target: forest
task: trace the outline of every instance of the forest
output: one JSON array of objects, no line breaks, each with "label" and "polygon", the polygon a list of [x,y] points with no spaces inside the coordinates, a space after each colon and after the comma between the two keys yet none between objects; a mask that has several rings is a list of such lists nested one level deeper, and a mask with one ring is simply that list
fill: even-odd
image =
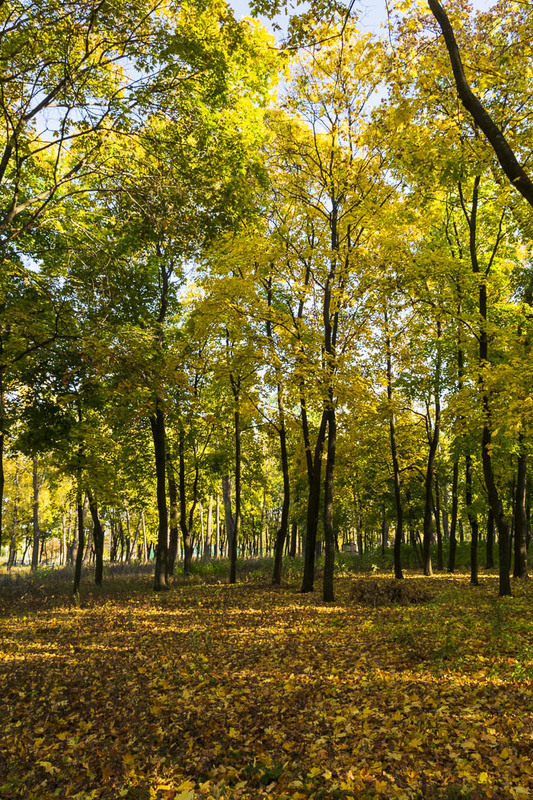
[{"label": "forest", "polygon": [[253,0],[248,17],[219,0],[9,0],[0,4],[0,535],[0,798],[103,800],[329,799],[520,800],[533,794],[533,633],[527,559],[531,525],[533,409],[533,201],[531,123],[533,112],[533,4],[516,0],[470,4],[464,0],[399,0],[387,4],[379,32],[365,25],[362,2]]},{"label": "forest", "polygon": [[[395,578],[403,575],[402,550],[409,547],[423,573],[454,568],[457,543],[471,542],[471,581],[477,584],[479,567],[500,566],[500,594],[511,594],[509,575],[526,576],[530,517],[528,459],[533,406],[530,344],[532,289],[529,178],[521,165],[530,159],[530,7],[507,1],[475,14],[466,3],[397,4],[381,36],[360,32],[356,7],[317,5],[293,14],[279,43],[251,16],[239,20],[223,2],[99,4],[40,2],[7,3],[1,11],[2,96],[0,348],[0,551],[7,566],[76,564],[75,592],[84,562],[94,563],[96,582],[101,582],[104,561],[153,560],[155,589],[165,588],[179,563],[186,575],[195,559],[228,556],[230,583],[236,580],[239,557],[273,555],[273,582],[280,583],[283,553],[304,554],[303,592],[313,590],[316,553],[325,555],[323,599],[333,601],[336,552],[394,548]],[[267,4],[254,9],[273,15],[280,9]],[[449,62],[455,46],[460,68]]]}]

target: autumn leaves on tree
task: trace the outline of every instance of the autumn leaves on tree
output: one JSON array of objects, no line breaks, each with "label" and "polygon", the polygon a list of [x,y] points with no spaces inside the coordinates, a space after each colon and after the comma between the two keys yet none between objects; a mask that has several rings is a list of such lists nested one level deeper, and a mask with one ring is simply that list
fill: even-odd
[{"label": "autumn leaves on tree", "polygon": [[[60,18],[44,0],[0,9],[0,57],[9,67],[2,79],[0,368],[0,531],[11,530],[13,558],[28,536],[20,522],[21,486],[32,477],[34,558],[42,541],[65,538],[66,520],[76,518],[77,591],[84,557],[84,530],[89,530],[100,583],[108,530],[132,512],[146,527],[135,535],[136,556],[155,555],[155,590],[168,586],[179,554],[189,574],[194,556],[210,556],[214,505],[217,509],[217,555],[224,546],[235,583],[240,555],[274,554],[273,583],[281,583],[284,552],[304,553],[303,592],[314,590],[316,553],[323,549],[323,599],[334,600],[334,567],[338,549],[387,548],[389,528],[394,528],[394,573],[402,579],[406,552],[412,553],[427,576],[434,568],[455,570],[457,542],[469,531],[471,582],[477,584],[482,540],[488,557],[492,521],[498,531],[500,594],[510,594],[511,554],[516,578],[526,576],[529,507],[527,459],[531,440],[531,184],[526,170],[531,94],[528,69],[533,21],[530,8],[502,0],[495,10],[469,14],[461,3],[398,4],[389,18],[387,38],[360,33],[356,8],[325,3],[290,18],[288,47],[276,45],[257,21],[236,19],[224,3],[63,4]],[[40,526],[39,468],[44,477],[50,524]],[[275,4],[263,3],[256,10],[275,14]]]}]

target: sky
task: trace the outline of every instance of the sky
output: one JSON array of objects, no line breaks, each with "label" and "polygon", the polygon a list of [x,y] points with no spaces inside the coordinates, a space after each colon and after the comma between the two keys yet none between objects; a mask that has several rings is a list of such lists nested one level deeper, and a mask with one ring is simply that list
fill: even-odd
[{"label": "sky", "polygon": [[[359,26],[362,31],[366,31],[370,33],[378,33],[380,26],[386,19],[386,0],[357,0],[355,8],[359,11]],[[228,0],[234,9],[238,18],[249,15],[250,14],[248,0]],[[488,9],[495,4],[496,0],[469,0],[475,9]],[[269,28],[268,20],[262,18],[266,28]]]}]

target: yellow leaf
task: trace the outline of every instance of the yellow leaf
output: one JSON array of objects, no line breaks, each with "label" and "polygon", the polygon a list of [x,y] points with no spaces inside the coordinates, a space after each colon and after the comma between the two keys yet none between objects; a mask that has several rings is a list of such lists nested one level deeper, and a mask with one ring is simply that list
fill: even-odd
[{"label": "yellow leaf", "polygon": [[488,783],[489,778],[487,772],[481,772],[478,778],[479,783]]}]

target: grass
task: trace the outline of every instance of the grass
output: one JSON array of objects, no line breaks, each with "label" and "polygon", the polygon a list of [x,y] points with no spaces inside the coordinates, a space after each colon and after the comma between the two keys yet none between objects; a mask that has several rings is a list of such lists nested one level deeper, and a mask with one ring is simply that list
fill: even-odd
[{"label": "grass", "polygon": [[[387,602],[387,575],[355,574],[349,558],[341,566],[335,604],[323,604],[318,592],[301,596],[297,562],[285,576],[283,587],[270,587],[270,562],[264,559],[246,563],[237,586],[228,586],[216,565],[199,565],[193,578],[177,580],[169,593],[153,594],[150,575],[141,569],[109,570],[103,588],[84,583],[79,601],[72,601],[70,572],[41,571],[30,577],[22,574],[0,582],[0,689],[3,702],[0,735],[0,798],[103,800],[276,798],[280,800],[376,798],[490,798],[505,800],[533,797],[533,628],[531,616],[533,586],[530,581],[513,582],[514,598],[497,598],[497,576],[483,575],[480,587],[470,587],[467,575],[407,578],[412,587],[407,604]],[[371,600],[377,590],[381,597],[379,605]]]}]

